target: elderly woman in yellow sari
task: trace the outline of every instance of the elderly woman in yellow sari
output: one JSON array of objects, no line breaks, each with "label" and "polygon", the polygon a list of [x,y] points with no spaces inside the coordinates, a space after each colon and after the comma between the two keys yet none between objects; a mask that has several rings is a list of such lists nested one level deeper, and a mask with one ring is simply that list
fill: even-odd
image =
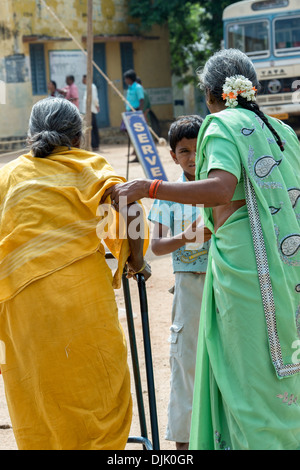
[{"label": "elderly woman in yellow sari", "polygon": [[[103,211],[99,211],[99,204],[105,190],[111,186],[124,181],[101,156],[81,149],[82,121],[77,108],[65,99],[48,98],[37,103],[32,109],[28,135],[31,152],[20,157],[3,167],[0,173],[0,337],[1,348],[0,365],[3,376],[8,407],[18,448],[22,450],[74,450],[123,449],[127,441],[132,417],[130,385],[126,346],[123,332],[118,320],[118,312],[113,289],[120,286],[120,278],[126,261],[130,273],[142,272],[148,279],[150,270],[144,259],[146,244],[142,235],[134,240],[127,235],[118,237],[118,229],[121,216],[115,210],[112,217],[106,219]],[[105,249],[100,238],[103,234],[100,222],[106,229],[105,244],[118,260],[118,266],[114,278],[105,260]],[[135,221],[138,205],[132,205],[126,213],[127,225]],[[110,203],[107,210],[113,210]]]}]

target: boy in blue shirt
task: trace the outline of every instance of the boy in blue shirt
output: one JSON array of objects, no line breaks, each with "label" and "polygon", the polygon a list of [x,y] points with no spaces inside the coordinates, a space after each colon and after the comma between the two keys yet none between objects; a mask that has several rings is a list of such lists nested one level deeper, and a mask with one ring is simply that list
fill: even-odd
[{"label": "boy in blue shirt", "polygon": [[[196,354],[200,312],[208,256],[210,233],[205,227],[200,228],[202,243],[191,243],[192,223],[194,228],[200,215],[200,209],[194,206],[180,204],[172,202],[155,200],[148,217],[154,224],[153,236],[151,242],[152,252],[158,256],[172,253],[173,268],[175,275],[175,281],[170,342],[170,366],[171,370],[170,395],[168,410],[168,423],[166,435],[167,440],[175,441],[177,450],[188,450],[192,405]],[[203,120],[198,116],[181,116],[171,126],[169,132],[169,138],[171,149],[170,153],[175,163],[180,165],[183,171],[179,181],[183,182],[195,180],[195,159],[198,133]],[[171,236],[167,236],[170,230]]]}]

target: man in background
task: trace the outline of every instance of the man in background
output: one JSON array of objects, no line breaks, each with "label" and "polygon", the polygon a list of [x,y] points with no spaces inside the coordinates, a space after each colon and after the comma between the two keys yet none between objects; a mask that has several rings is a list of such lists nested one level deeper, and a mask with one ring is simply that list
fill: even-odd
[{"label": "man in background", "polygon": [[[92,120],[91,125],[92,123],[92,131],[91,135],[92,147],[93,151],[99,151],[100,140],[98,127],[97,120],[97,114],[99,113],[100,109],[97,89],[96,85],[92,82],[92,99],[91,104]],[[85,86],[85,90],[83,100],[83,114],[86,114],[87,91],[86,83],[87,81],[87,76],[83,74],[82,82]]]},{"label": "man in background", "polygon": [[[132,108],[128,105],[130,104],[135,110],[139,110],[144,111],[144,100],[145,98],[143,86],[137,82],[137,78],[136,74],[134,70],[131,69],[126,71],[123,75],[124,81],[128,88],[127,87],[126,99],[129,104],[126,104],[126,111],[132,111]],[[130,163],[138,162],[139,161],[136,155],[135,151],[132,152],[135,157]],[[122,128],[122,123],[121,126]]]},{"label": "man in background", "polygon": [[66,82],[67,86],[61,90],[57,91],[62,94],[64,97],[70,101],[79,108],[79,95],[78,88],[75,84],[75,79],[73,75],[70,75],[66,77]]},{"label": "man in background", "polygon": [[51,80],[50,80],[48,84],[49,96],[54,97],[58,97],[63,98],[64,96],[57,90],[57,86],[55,81]]},{"label": "man in background", "polygon": [[[126,99],[135,110],[142,110],[143,112],[144,106],[144,90],[142,86],[137,81],[136,74],[134,70],[129,70],[124,73],[123,77],[125,82],[128,87],[127,92]],[[126,111],[131,111],[132,109],[126,104]]]}]

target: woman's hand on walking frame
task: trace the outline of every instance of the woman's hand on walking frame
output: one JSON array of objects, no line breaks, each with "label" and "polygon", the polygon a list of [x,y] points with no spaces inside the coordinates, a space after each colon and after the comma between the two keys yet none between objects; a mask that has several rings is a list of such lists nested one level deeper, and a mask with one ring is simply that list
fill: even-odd
[{"label": "woman's hand on walking frame", "polygon": [[[127,278],[134,278],[136,281],[136,275],[139,274],[144,276],[145,281],[147,281],[151,275],[151,267],[144,258],[144,253],[143,255],[144,247],[145,232],[143,210],[137,202],[124,207],[119,211],[126,217],[127,229],[127,237],[129,244],[131,253],[127,261]],[[132,227],[137,229],[137,223],[139,228],[138,233],[136,230],[132,230]]]}]

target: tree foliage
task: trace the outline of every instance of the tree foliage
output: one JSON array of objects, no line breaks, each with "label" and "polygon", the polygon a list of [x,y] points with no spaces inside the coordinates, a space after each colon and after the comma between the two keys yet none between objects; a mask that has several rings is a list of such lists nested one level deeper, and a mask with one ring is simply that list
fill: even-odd
[{"label": "tree foliage", "polygon": [[129,0],[129,9],[131,16],[140,19],[142,30],[148,30],[155,24],[168,24],[169,29],[172,67],[172,72],[179,77],[181,77],[181,84],[196,80],[196,71],[207,59],[209,55],[213,52],[220,49],[223,36],[222,16],[224,8],[230,4],[235,3],[236,0],[190,0],[186,1],[178,0]]}]

